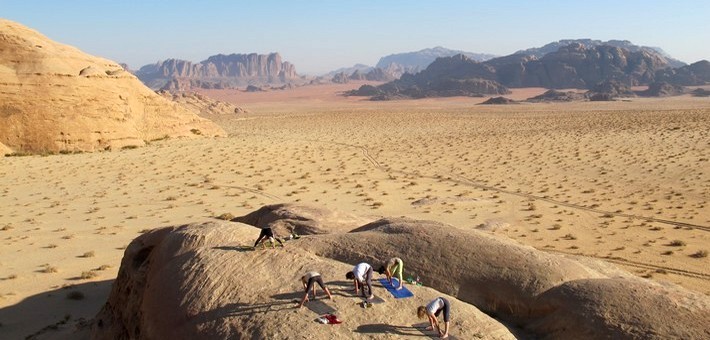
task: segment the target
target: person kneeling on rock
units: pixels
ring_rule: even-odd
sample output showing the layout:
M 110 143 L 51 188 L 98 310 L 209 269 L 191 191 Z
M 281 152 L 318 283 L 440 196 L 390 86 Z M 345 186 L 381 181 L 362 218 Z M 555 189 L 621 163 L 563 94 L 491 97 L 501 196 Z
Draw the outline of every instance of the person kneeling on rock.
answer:
M 425 330 L 436 330 L 439 334 L 441 338 L 447 338 L 448 336 L 450 321 L 450 305 L 448 300 L 442 297 L 438 297 L 425 306 L 419 306 L 417 310 L 417 314 L 420 319 L 422 319 L 426 316 L 428 317 L 430 324 Z M 444 316 L 445 328 L 443 332 L 439 326 L 437 318 L 441 313 L 443 310 Z
M 281 246 L 284 247 L 284 243 L 277 237 L 275 237 L 273 231 L 271 227 L 264 227 L 266 228 L 262 228 L 259 236 L 256 241 L 254 245 L 255 249 L 259 243 L 262 242 L 262 247 L 265 248 L 265 245 L 263 244 L 267 239 L 271 241 L 272 248 L 275 248 L 275 242 L 274 240 L 278 241 Z
M 373 270 L 369 264 L 365 263 L 360 263 L 354 267 L 352 271 L 346 273 L 346 279 L 353 280 L 355 287 L 355 294 L 357 295 L 360 289 L 362 289 L 362 295 L 368 299 L 372 299 L 374 297 L 371 282 Z M 367 292 L 366 294 L 364 284 L 368 285 L 367 286 Z
M 318 283 L 322 290 L 324 290 L 331 301 L 333 298 L 327 287 L 325 287 L 322 279 L 321 274 L 312 271 L 307 273 L 301 277 L 301 281 L 305 290 L 305 294 L 299 305 L 299 308 L 303 307 L 304 303 L 309 300 L 308 296 L 311 289 L 312 291 L 314 301 L 316 298 L 316 289 L 315 284 Z

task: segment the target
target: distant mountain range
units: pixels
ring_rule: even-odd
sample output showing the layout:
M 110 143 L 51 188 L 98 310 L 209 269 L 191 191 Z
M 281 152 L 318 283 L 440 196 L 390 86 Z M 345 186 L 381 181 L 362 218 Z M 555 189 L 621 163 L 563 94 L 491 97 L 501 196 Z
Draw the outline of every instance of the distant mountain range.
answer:
M 406 74 L 399 79 L 377 87 L 364 86 L 350 94 L 355 95 L 370 96 L 374 99 L 413 98 L 459 95 L 475 96 L 503 94 L 510 87 L 580 88 L 592 89 L 599 83 L 611 81 L 627 86 L 648 85 L 661 81 L 676 85 L 700 85 L 710 83 L 710 62 L 703 61 L 677 68 L 672 67 L 673 63 L 659 51 L 649 48 L 630 48 L 607 45 L 584 44 L 579 42 L 571 42 L 538 58 L 534 53 L 540 53 L 541 49 L 526 50 L 512 55 L 496 58 L 482 62 L 478 62 L 463 55 L 438 58 L 423 71 L 414 75 Z
M 405 73 L 415 74 L 423 70 L 439 57 L 448 57 L 460 54 L 465 56 L 472 60 L 479 61 L 483 61 L 491 59 L 497 56 L 491 54 L 475 53 L 449 49 L 439 46 L 425 49 L 419 51 L 393 54 L 381 58 L 376 65 L 377 68 L 381 68 L 384 72 L 396 78 L 400 77 Z
M 198 63 L 176 59 L 170 59 L 141 67 L 135 74 L 144 83 L 152 89 L 159 90 L 181 91 L 193 88 L 233 88 L 238 86 L 276 84 L 286 84 L 299 79 L 294 65 L 286 61 L 277 53 L 265 55 L 253 53 L 245 54 L 216 55 Z
M 666 58 L 670 66 L 676 68 L 681 67 L 686 65 L 686 63 L 673 58 L 660 48 L 656 47 L 638 46 L 626 40 L 612 40 L 606 41 L 587 39 L 566 39 L 552 42 L 541 47 L 531 48 L 515 52 L 514 54 L 521 54 L 533 56 L 540 58 L 550 53 L 556 52 L 562 47 L 568 46 L 571 44 L 580 44 L 588 48 L 605 45 L 622 48 L 631 51 L 629 52 L 650 51 L 655 52 Z

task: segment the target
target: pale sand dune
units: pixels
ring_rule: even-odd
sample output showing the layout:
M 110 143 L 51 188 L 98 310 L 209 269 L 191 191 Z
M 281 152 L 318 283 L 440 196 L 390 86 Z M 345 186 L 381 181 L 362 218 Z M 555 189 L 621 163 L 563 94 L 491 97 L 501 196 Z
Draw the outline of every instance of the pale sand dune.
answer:
M 543 250 L 599 257 L 620 265 L 638 275 L 676 283 L 709 295 L 710 291 L 710 258 L 690 257 L 700 251 L 710 251 L 710 180 L 709 163 L 710 100 L 698 98 L 635 99 L 629 102 L 547 104 L 483 107 L 474 105 L 487 98 L 458 98 L 381 102 L 337 96 L 336 92 L 360 86 L 349 84 L 341 86 L 317 86 L 263 94 L 207 92 L 217 99 L 231 101 L 251 112 L 218 121 L 231 137 L 211 140 L 162 140 L 140 149 L 88 154 L 2 158 L 0 168 L 0 333 L 21 338 L 64 319 L 91 318 L 105 301 L 108 281 L 114 279 L 125 246 L 144 229 L 206 220 L 226 212 L 242 216 L 264 205 L 285 202 L 300 202 L 370 217 L 399 216 L 440 221 L 465 229 L 481 227 Z M 66 293 L 75 290 L 84 292 L 84 300 L 66 299 Z

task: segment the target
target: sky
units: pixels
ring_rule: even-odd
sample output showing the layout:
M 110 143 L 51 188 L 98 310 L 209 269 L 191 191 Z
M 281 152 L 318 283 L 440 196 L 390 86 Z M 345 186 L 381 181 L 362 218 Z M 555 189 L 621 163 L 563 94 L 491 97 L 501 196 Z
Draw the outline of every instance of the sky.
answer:
M 438 1 L 362 0 L 356 1 L 294 0 L 206 1 L 158 0 L 128 0 L 118 1 L 90 0 L 0 0 L 0 18 L 12 20 L 36 30 L 56 41 L 74 46 L 85 52 L 127 64 L 133 69 L 170 58 L 199 62 L 214 54 L 279 52 L 283 59 L 294 64 L 298 73 L 316 75 L 356 64 L 375 65 L 382 56 L 438 46 L 471 52 L 504 55 L 562 39 L 588 38 L 602 40 L 628 40 L 638 45 L 660 47 L 676 59 L 690 63 L 703 59 L 710 60 L 710 0 L 669 0 L 533 1 Z

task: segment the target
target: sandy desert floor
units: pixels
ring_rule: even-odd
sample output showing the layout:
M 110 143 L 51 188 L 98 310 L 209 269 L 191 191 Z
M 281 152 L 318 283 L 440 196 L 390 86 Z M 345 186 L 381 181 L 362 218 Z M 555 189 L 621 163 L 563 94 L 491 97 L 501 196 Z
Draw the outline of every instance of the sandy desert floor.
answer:
M 150 228 L 207 220 L 224 213 L 241 215 L 273 202 L 301 202 L 368 216 L 400 216 L 441 221 L 463 229 L 474 228 L 506 236 L 539 249 L 555 253 L 578 254 L 604 259 L 641 276 L 710 294 L 710 99 L 681 97 L 610 102 L 476 106 L 487 98 L 456 98 L 376 102 L 338 95 L 355 84 L 301 87 L 294 90 L 256 93 L 220 90 L 204 91 L 211 97 L 235 103 L 249 111 L 246 115 L 210 117 L 231 133 L 229 137 L 198 141 L 174 140 L 156 142 L 144 148 L 103 153 L 2 158 L 0 166 L 0 334 L 24 337 L 66 319 L 91 318 L 102 306 L 118 270 L 124 247 L 138 234 Z M 522 89 L 507 97 L 525 99 L 545 89 Z

